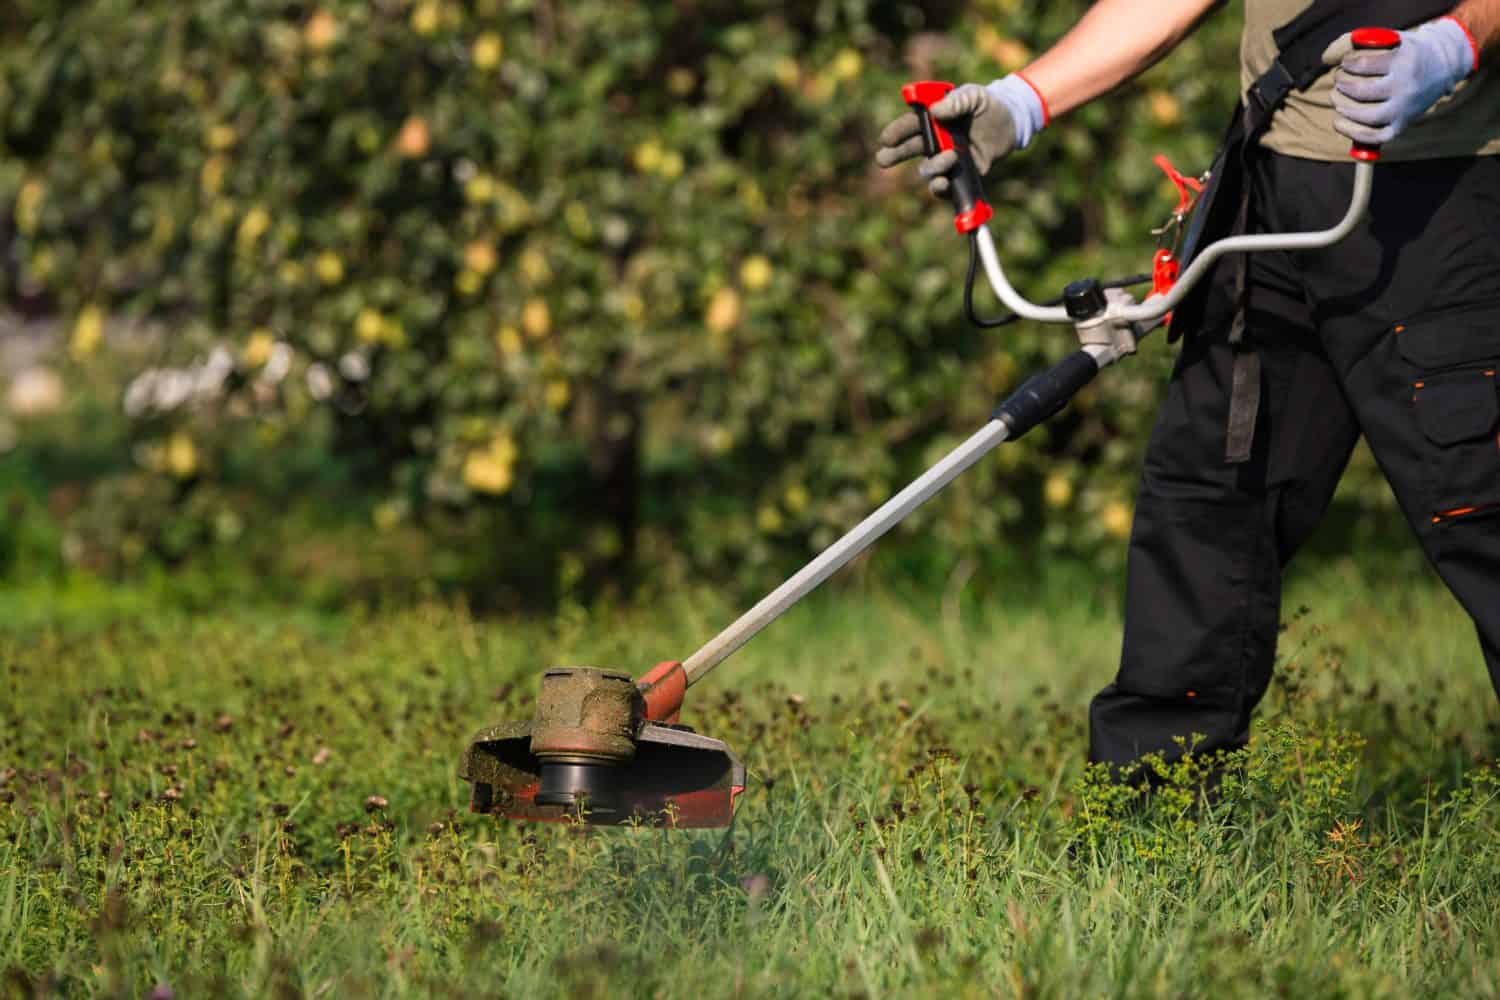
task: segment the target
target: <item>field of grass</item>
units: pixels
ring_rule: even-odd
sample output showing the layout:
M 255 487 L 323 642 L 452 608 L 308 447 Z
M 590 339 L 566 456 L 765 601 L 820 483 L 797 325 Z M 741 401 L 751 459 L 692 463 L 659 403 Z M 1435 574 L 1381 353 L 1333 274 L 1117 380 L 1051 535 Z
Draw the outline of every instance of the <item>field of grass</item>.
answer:
M 753 775 L 731 832 L 522 827 L 468 814 L 455 763 L 473 729 L 528 712 L 537 671 L 549 664 L 582 663 L 637 669 L 690 650 L 736 609 L 700 595 L 632 612 L 565 611 L 549 622 L 480 622 L 451 607 L 315 618 L 251 607 L 190 616 L 123 597 L 0 602 L 0 944 L 0 994 L 229 995 L 757 996 L 1080 995 L 1348 996 L 1500 993 L 1500 774 L 1493 770 L 1495 703 L 1466 619 L 1418 566 L 1376 572 L 1334 562 L 1303 577 L 1290 596 L 1279 679 L 1257 725 L 1255 747 L 1215 808 L 1199 808 L 1189 767 L 1148 803 L 1130 802 L 1083 769 L 1085 702 L 1111 674 L 1119 621 L 1107 600 L 1031 594 L 1019 603 L 843 587 L 796 610 L 691 694 L 685 720 L 737 747 Z

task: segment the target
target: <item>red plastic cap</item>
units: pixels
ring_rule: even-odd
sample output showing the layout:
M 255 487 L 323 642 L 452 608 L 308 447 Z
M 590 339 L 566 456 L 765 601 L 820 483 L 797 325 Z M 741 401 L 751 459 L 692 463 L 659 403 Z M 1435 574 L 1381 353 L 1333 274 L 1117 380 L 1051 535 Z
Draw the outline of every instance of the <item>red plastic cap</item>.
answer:
M 909 105 L 918 104 L 928 107 L 937 102 L 955 89 L 955 84 L 941 81 L 917 81 L 905 84 L 902 89 L 902 96 L 905 103 Z
M 972 210 L 955 216 L 955 228 L 959 234 L 968 234 L 989 221 L 993 216 L 993 209 L 987 202 L 979 201 Z
M 1351 35 L 1352 44 L 1356 49 L 1367 50 L 1381 50 L 1398 48 L 1401 44 L 1401 35 L 1399 31 L 1383 28 L 1372 28 L 1368 27 L 1355 30 Z

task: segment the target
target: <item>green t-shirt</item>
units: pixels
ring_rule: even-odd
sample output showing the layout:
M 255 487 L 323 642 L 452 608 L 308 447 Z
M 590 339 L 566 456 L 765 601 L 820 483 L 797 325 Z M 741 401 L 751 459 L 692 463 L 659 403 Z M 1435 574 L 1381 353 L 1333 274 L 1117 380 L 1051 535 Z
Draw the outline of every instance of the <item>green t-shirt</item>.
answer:
M 1451 96 L 1443 99 L 1384 150 L 1387 160 L 1414 160 L 1464 156 L 1500 154 L 1500 79 L 1492 66 L 1483 67 Z M 1347 159 L 1351 142 L 1333 130 L 1335 114 L 1332 104 L 1334 73 L 1325 74 L 1305 92 L 1293 91 L 1262 139 L 1263 146 L 1284 154 L 1313 160 L 1340 161 Z M 1278 54 L 1272 31 L 1287 23 L 1311 5 L 1309 0 L 1245 0 L 1245 25 L 1242 43 L 1242 91 L 1269 69 Z

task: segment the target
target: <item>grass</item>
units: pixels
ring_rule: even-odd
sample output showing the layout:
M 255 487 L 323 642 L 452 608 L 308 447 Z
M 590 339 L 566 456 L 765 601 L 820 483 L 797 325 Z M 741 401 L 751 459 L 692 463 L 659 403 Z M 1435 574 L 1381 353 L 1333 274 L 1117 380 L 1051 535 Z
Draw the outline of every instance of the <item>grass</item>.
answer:
M 1500 993 L 1500 776 L 1492 769 L 1494 701 L 1467 619 L 1424 572 L 1378 573 L 1335 562 L 1304 576 L 1292 594 L 1279 679 L 1257 723 L 1255 746 L 1217 808 L 1200 807 L 1191 763 L 1148 803 L 1129 801 L 1082 767 L 1086 699 L 1110 676 L 1120 623 L 1106 601 L 972 601 L 844 587 L 795 611 L 692 694 L 687 719 L 742 751 L 753 777 L 732 832 L 603 831 L 510 825 L 465 813 L 467 787 L 453 775 L 458 753 L 476 727 L 527 712 L 537 670 L 555 662 L 640 667 L 692 648 L 735 610 L 701 594 L 634 611 L 565 611 L 549 622 L 481 622 L 447 606 L 320 618 L 238 606 L 195 617 L 104 592 L 51 609 L 14 595 L 0 605 L 0 817 L 0 993 L 235 995 L 915 995 L 1314 996 Z

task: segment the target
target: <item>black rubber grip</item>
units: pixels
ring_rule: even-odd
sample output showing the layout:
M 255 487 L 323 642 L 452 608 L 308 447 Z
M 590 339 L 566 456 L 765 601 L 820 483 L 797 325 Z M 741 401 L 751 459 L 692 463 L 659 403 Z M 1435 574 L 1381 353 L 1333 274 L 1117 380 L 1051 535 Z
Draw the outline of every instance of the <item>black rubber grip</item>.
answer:
M 1005 422 L 1010 429 L 1011 439 L 1019 438 L 1063 409 L 1074 396 L 1094 379 L 1100 369 L 1094 356 L 1081 348 L 1048 371 L 1028 379 L 1020 388 L 996 408 L 992 416 Z

